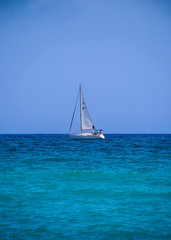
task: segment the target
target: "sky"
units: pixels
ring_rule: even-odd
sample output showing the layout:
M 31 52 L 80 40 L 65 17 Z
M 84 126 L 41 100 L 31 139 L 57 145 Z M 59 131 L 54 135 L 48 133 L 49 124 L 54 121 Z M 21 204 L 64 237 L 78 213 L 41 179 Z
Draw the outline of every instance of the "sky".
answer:
M 42 0 L 0 0 L 0 134 L 27 133 L 67 133 L 69 128 L 80 83 L 81 83 L 86 103 L 95 127 L 104 129 L 104 133 L 171 133 L 171 1 L 164 0 Z

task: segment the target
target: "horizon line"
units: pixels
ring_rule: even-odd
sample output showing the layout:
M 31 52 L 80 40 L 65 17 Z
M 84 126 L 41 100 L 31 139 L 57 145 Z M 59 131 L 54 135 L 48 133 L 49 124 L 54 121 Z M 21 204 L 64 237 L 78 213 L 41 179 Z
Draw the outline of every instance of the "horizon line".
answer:
M 0 133 L 0 135 L 68 135 L 68 133 Z M 103 133 L 105 134 L 120 135 L 144 135 L 142 134 L 151 135 L 171 135 L 171 133 L 111 133 L 107 132 L 109 133 Z

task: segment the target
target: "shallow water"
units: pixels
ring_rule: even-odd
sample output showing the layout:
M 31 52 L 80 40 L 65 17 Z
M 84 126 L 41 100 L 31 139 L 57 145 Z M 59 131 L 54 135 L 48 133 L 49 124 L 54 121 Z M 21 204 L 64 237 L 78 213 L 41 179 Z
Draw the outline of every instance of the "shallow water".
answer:
M 106 140 L 90 140 L 78 141 L 70 140 L 67 135 L 0 135 L 0 239 L 14 239 L 18 240 L 37 239 L 126 239 L 171 239 L 171 135 L 106 135 Z

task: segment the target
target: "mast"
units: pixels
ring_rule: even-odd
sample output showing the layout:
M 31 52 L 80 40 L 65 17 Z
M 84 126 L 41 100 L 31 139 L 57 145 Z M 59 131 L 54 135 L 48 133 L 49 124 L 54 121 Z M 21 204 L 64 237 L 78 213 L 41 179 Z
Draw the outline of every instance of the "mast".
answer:
M 81 83 L 79 87 L 80 99 L 80 122 L 81 134 L 82 132 L 82 117 L 81 104 Z

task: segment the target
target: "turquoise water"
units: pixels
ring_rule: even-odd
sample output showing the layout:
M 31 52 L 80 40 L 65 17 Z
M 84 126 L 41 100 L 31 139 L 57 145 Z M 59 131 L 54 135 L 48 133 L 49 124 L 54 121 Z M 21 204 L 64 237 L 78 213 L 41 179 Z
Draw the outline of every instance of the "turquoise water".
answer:
M 67 135 L 0 135 L 0 239 L 6 240 L 55 239 L 126 239 L 171 239 L 171 135 L 106 135 L 106 140 L 87 141 L 78 141 L 70 140 Z

